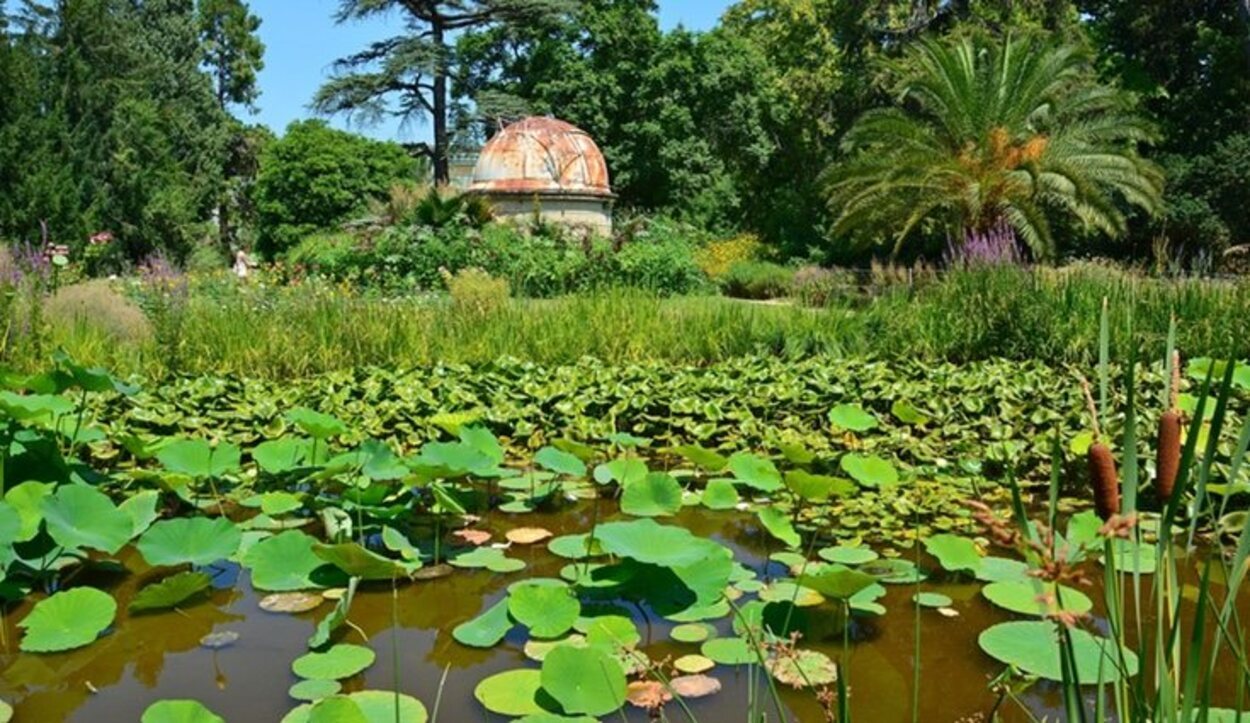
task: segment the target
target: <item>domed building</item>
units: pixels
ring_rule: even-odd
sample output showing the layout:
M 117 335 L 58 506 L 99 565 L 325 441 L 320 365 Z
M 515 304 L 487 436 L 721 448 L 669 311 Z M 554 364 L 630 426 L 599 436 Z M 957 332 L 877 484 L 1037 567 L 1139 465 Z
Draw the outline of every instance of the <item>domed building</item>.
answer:
M 491 202 L 499 219 L 531 220 L 536 214 L 546 221 L 602 235 L 610 235 L 612 228 L 612 209 L 615 197 L 611 190 L 606 162 L 597 145 L 587 133 L 569 123 L 549 117 L 531 117 L 506 126 L 485 144 L 475 166 L 469 192 L 483 196 Z

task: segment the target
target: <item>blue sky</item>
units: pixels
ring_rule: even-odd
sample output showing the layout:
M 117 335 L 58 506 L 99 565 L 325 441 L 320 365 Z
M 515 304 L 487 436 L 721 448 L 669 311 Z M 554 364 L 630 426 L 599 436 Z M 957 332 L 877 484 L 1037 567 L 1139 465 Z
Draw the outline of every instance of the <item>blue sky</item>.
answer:
M 266 66 L 260 77 L 260 113 L 244 119 L 250 122 L 260 122 L 280 133 L 292 120 L 311 116 L 307 106 L 316 90 L 327 76 L 331 65 L 336 59 L 361 49 L 368 43 L 391 34 L 399 19 L 382 20 L 336 26 L 332 18 L 339 0 L 251 0 L 252 11 L 263 20 L 260 33 L 266 45 Z M 714 25 L 731 0 L 659 0 L 661 23 L 666 29 L 681 24 L 692 29 L 707 29 Z M 379 138 L 398 140 L 420 140 L 428 137 L 428 124 L 402 129 L 396 121 L 373 128 L 352 128 Z M 344 120 L 335 119 L 335 125 L 346 127 Z

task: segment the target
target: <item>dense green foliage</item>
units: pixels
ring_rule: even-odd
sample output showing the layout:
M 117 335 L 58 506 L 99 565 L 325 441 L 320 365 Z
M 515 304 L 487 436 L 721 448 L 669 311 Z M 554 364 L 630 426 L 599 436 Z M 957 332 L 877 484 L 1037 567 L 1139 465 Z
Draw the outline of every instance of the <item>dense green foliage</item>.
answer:
M 299 243 L 305 236 L 335 226 L 364 211 L 369 200 L 382 198 L 394 182 L 406 180 L 415 183 L 417 164 L 399 145 L 367 139 L 331 128 L 320 120 L 293 123 L 282 138 L 267 145 L 260 158 L 260 169 L 254 193 L 259 227 L 258 248 L 263 254 L 272 257 Z
M 829 169 L 830 206 L 838 216 L 833 230 L 871 242 L 892 241 L 896 254 L 906 242 L 927 234 L 948 240 L 1008 224 L 1040 259 L 1055 257 L 1057 227 L 1078 238 L 1096 231 L 1116 238 L 1127 232 L 1124 204 L 1152 212 L 1158 209 L 1163 180 L 1158 168 L 1138 156 L 1134 145 L 1152 139 L 1152 131 L 1132 111 L 1131 97 L 1096 83 L 1087 60 L 1075 46 L 1048 47 L 1042 43 L 1010 37 L 992 44 L 969 39 L 948 43 L 925 42 L 908 56 L 906 74 L 897 81 L 902 107 L 869 112 L 847 133 L 844 142 L 853 156 Z

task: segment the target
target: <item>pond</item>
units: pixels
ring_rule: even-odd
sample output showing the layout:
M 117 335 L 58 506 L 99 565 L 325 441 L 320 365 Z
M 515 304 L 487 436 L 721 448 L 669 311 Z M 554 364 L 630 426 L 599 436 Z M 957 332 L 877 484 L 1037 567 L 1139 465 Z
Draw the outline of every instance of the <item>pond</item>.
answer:
M 247 571 L 228 561 L 201 568 L 212 576 L 212 593 L 170 611 L 141 614 L 124 612 L 138 590 L 159 576 L 132 546 L 117 557 L 133 574 L 113 574 L 97 569 L 70 584 L 90 584 L 110 591 L 120 603 L 118 620 L 99 641 L 75 651 L 40 655 L 18 652 L 19 625 L 32 606 L 26 603 L 5 615 L 0 663 L 0 699 L 13 702 L 17 721 L 134 721 L 158 699 L 196 699 L 228 721 L 279 721 L 299 704 L 286 691 L 299 681 L 291 662 L 305 653 L 316 624 L 334 610 L 333 600 L 299 614 L 265 612 Z M 457 643 L 451 631 L 505 599 L 509 585 L 531 578 L 559 578 L 571 561 L 549 551 L 546 540 L 530 545 L 512 544 L 506 556 L 524 562 L 524 569 L 506 573 L 459 568 L 446 577 L 414 582 L 361 584 L 349 609 L 350 624 L 335 641 L 365 645 L 377 654 L 372 666 L 343 682 L 344 691 L 399 691 L 416 697 L 444 720 L 506 720 L 486 711 L 473 693 L 483 679 L 507 670 L 540 666 L 527 657 L 525 627 L 513 625 L 501 643 L 485 650 Z M 926 554 L 920 566 L 930 575 L 918 589 L 950 599 L 938 608 L 914 606 L 915 584 L 886 584 L 879 614 L 854 614 L 848 628 L 850 705 L 856 720 L 886 723 L 911 720 L 916 629 L 920 632 L 921 721 L 985 721 L 999 698 L 990 683 L 1005 667 L 980 649 L 977 636 L 996 623 L 1022 618 L 988 603 L 973 577 L 943 571 L 938 561 Z M 687 507 L 661 523 L 682 526 L 697 536 L 724 544 L 761 584 L 790 577 L 788 566 L 768 557 L 782 548 L 751 514 Z M 719 692 L 686 703 L 699 721 L 744 721 L 750 700 L 776 720 L 776 705 L 753 666 L 718 664 L 706 674 L 720 682 Z M 609 594 L 583 603 L 581 614 L 628 615 L 641 638 L 637 648 L 656 664 L 699 653 L 702 645 L 671 638 L 677 623 L 664 619 L 647 600 L 620 600 Z M 476 527 L 500 542 L 512 528 L 539 528 L 561 537 L 625 517 L 583 500 L 555 512 L 509 515 L 492 511 Z M 829 602 L 792 611 L 807 632 L 799 646 L 840 659 L 842 640 L 840 607 Z M 1058 685 L 1041 681 L 1016 693 L 1035 717 L 1063 718 Z M 825 721 L 825 712 L 813 692 L 779 685 L 779 699 L 793 721 Z M 1106 629 L 1097 582 L 1085 591 L 1096 603 L 1091 629 Z M 716 637 L 734 637 L 731 615 L 709 621 Z M 1029 720 L 1018 705 L 1004 704 L 998 709 L 1004 721 Z M 216 650 L 200 643 L 209 635 L 237 640 Z M 670 720 L 687 720 L 687 713 L 671 702 L 664 710 Z M 646 710 L 626 705 L 628 720 L 649 720 Z M 734 604 L 743 610 L 758 594 L 745 592 Z M 1237 675 L 1228 673 L 1217 680 L 1230 692 Z M 740 574 L 736 587 L 753 591 L 758 586 Z

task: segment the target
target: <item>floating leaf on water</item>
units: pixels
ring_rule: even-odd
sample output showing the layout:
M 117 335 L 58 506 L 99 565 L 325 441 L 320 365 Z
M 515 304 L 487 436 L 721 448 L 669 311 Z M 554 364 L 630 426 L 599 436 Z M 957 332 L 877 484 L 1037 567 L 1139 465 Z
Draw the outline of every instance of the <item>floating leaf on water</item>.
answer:
M 840 461 L 840 468 L 857 482 L 865 487 L 876 488 L 893 486 L 899 482 L 898 472 L 892 463 L 876 455 L 862 455 L 851 453 L 843 456 Z
M 925 573 L 918 568 L 912 561 L 900 559 L 881 559 L 862 565 L 858 569 L 877 578 L 879 582 L 890 584 L 912 584 L 923 581 L 926 577 Z
M 721 683 L 715 678 L 701 674 L 674 677 L 669 682 L 670 689 L 677 695 L 683 698 L 694 699 L 713 695 L 721 690 Z
M 579 634 L 573 634 L 558 640 L 529 640 L 523 647 L 523 654 L 532 661 L 542 662 L 551 651 L 561 646 L 585 647 L 587 642 L 584 636 Z
M 428 716 L 425 706 L 414 697 L 389 691 L 362 691 L 346 695 L 332 696 L 320 699 L 322 703 L 329 701 L 330 706 L 319 710 L 317 706 L 311 705 L 300 706 L 283 718 L 282 723 L 389 723 L 426 723 Z
M 509 603 L 506 599 L 497 603 L 475 618 L 459 625 L 453 630 L 453 638 L 464 645 L 480 648 L 491 648 L 501 642 L 513 625 L 508 613 Z
M 17 624 L 26 631 L 19 648 L 25 652 L 57 652 L 82 647 L 95 641 L 102 632 L 112 624 L 117 610 L 117 605 L 113 597 L 95 588 L 81 587 L 56 593 L 36 604 L 30 613 Z
M 173 608 L 211 588 L 212 580 L 210 576 L 201 572 L 183 572 L 165 578 L 158 582 L 145 586 L 134 597 L 129 605 L 129 611 L 133 613 Z
M 953 602 L 951 598 L 943 594 L 930 592 L 922 592 L 914 595 L 912 599 L 917 604 L 923 607 L 936 608 L 948 608 Z
M 208 565 L 233 556 L 241 544 L 242 532 L 229 519 L 196 517 L 166 520 L 155 523 L 138 541 L 137 548 L 147 562 L 154 566 L 171 566 L 183 564 Z
M 832 496 L 846 497 L 855 494 L 857 489 L 852 481 L 830 476 L 813 474 L 801 469 L 796 469 L 785 472 L 785 483 L 792 493 L 807 502 L 820 503 L 826 502 Z
M 719 472 L 727 466 L 729 461 L 726 457 L 716 452 L 697 445 L 684 445 L 675 447 L 672 451 L 707 472 Z
M 535 464 L 556 473 L 571 477 L 585 477 L 587 469 L 584 462 L 574 455 L 557 449 L 553 447 L 544 447 L 537 452 L 534 457 Z
M 715 667 L 715 662 L 708 658 L 701 655 L 690 654 L 677 658 L 673 664 L 675 669 L 686 674 L 694 674 L 703 673 Z
M 505 535 L 506 539 L 515 544 L 522 545 L 531 545 L 549 539 L 553 536 L 550 530 L 537 527 L 524 527 L 511 529 Z
M 626 678 L 622 665 L 613 657 L 596 647 L 578 648 L 565 646 L 556 648 L 548 654 L 542 664 L 541 677 L 542 689 L 558 703 L 565 713 L 601 716 L 614 712 L 624 705 L 626 697 Z
M 342 688 L 341 684 L 334 680 L 302 680 L 289 687 L 288 694 L 292 699 L 311 702 L 338 694 Z
M 598 484 L 608 484 L 614 482 L 625 488 L 646 478 L 649 471 L 646 463 L 639 459 L 633 458 L 620 458 L 597 466 L 594 471 L 593 478 Z
M 449 560 L 450 564 L 456 567 L 471 569 L 485 569 L 499 574 L 515 572 L 525 568 L 524 561 L 506 556 L 502 550 L 488 547 L 481 547 L 459 555 Z
M 259 590 L 270 591 L 288 591 L 324 587 L 310 579 L 313 572 L 327 563 L 312 551 L 318 543 L 314 538 L 298 530 L 290 530 L 255 543 L 243 557 L 243 563 L 251 572 L 252 585 Z
M 337 601 L 334 609 L 319 622 L 308 642 L 309 648 L 315 650 L 321 649 L 329 643 L 333 634 L 347 622 L 347 617 L 354 600 L 354 596 L 359 582 L 359 578 L 351 578 L 346 589 Z
M 702 623 L 691 623 L 676 626 L 671 630 L 670 635 L 674 641 L 686 643 L 700 643 L 710 638 L 715 634 L 715 630 L 712 626 Z
M 0 700 L 0 723 L 8 723 L 13 719 L 14 712 L 11 706 L 4 701 Z
M 179 439 L 166 444 L 157 454 L 157 458 L 164 467 L 171 472 L 197 478 L 217 477 L 236 472 L 241 468 L 241 453 L 238 447 L 229 443 L 224 443 L 214 446 L 204 439 Z
M 672 695 L 664 684 L 658 681 L 648 680 L 631 681 L 627 687 L 626 700 L 633 706 L 647 710 L 656 711 L 672 700 Z
M 1054 681 L 1062 681 L 1061 649 L 1056 624 L 1050 621 L 1017 621 L 997 624 L 982 632 L 978 638 L 979 645 L 990 656 L 1025 673 Z M 1115 642 L 1104 638 L 1097 638 L 1080 629 L 1070 630 L 1079 681 L 1083 684 L 1114 683 L 1126 672 L 1129 678 L 1137 674 L 1138 662 L 1136 655 L 1126 647 L 1121 650 L 1127 668 L 1121 671 Z
M 717 663 L 725 665 L 739 665 L 759 662 L 759 657 L 746 638 L 733 637 L 729 638 L 715 638 L 702 643 L 701 652 L 703 656 Z
M 1028 565 L 1021 561 L 998 557 L 989 556 L 981 559 L 980 563 L 976 569 L 975 575 L 977 579 L 983 582 L 1018 582 L 1027 581 L 1031 579 L 1028 575 Z
M 877 419 L 857 404 L 843 404 L 835 407 L 828 413 L 829 421 L 835 426 L 842 429 L 857 432 L 868 431 L 877 427 L 878 423 Z
M 303 497 L 292 493 L 283 491 L 273 491 L 260 494 L 260 506 L 263 513 L 273 517 L 277 517 L 301 509 L 303 505 Z
M 214 713 L 200 702 L 192 700 L 163 700 L 158 701 L 147 708 L 140 719 L 140 723 L 224 723 L 224 719 Z
M 201 647 L 214 650 L 229 647 L 239 640 L 240 634 L 234 631 L 221 631 L 205 635 L 200 640 Z
M 927 552 L 936 558 L 945 570 L 953 572 L 967 571 L 972 572 L 978 570 L 982 563 L 982 556 L 976 545 L 972 540 L 952 534 L 938 534 L 923 540 Z
M 682 507 L 682 488 L 675 478 L 666 473 L 654 472 L 624 488 L 620 501 L 620 510 L 626 514 L 641 517 L 655 517 L 675 515 Z
M 698 537 L 683 527 L 660 525 L 648 518 L 624 522 L 611 522 L 600 525 L 596 533 L 598 540 L 605 551 L 640 562 L 669 568 L 696 597 L 696 604 L 708 605 L 720 600 L 734 566 L 732 553 L 728 549 L 713 541 Z
M 820 549 L 817 556 L 829 562 L 847 565 L 860 565 L 877 560 L 879 556 L 875 551 L 866 547 L 851 547 L 838 546 Z
M 95 549 L 111 555 L 115 554 L 131 539 L 135 524 L 130 516 L 116 507 L 108 496 L 94 488 L 77 484 L 60 486 L 53 494 L 42 499 L 42 513 L 49 535 L 60 545 L 69 549 Z
M 798 581 L 801 585 L 814 590 L 825 596 L 841 600 L 847 600 L 876 583 L 876 578 L 860 570 L 850 568 L 836 564 L 830 564 L 816 573 L 801 576 Z
M 642 640 L 636 626 L 630 618 L 619 615 L 600 615 L 595 617 L 581 618 L 574 625 L 586 636 L 588 644 L 600 646 L 610 650 L 616 650 L 632 648 Z
M 290 592 L 286 593 L 276 593 L 265 596 L 259 602 L 259 607 L 266 612 L 296 614 L 311 611 L 323 604 L 326 599 L 321 594 L 305 592 Z
M 1157 566 L 1156 546 L 1146 543 L 1139 544 L 1129 540 L 1117 539 L 1112 542 L 1114 557 L 1114 569 L 1123 573 L 1137 573 L 1143 575 L 1155 574 Z M 1099 562 L 1105 565 L 1107 561 L 1105 556 L 1100 556 Z
M 1071 587 L 1031 580 L 1027 581 L 998 582 L 989 584 L 982 588 L 982 595 L 993 604 L 1016 613 L 1027 615 L 1043 616 L 1062 611 L 1080 614 L 1088 613 L 1093 607 L 1092 601 L 1083 593 Z
M 581 610 L 580 602 L 567 586 L 556 586 L 541 584 L 522 584 L 513 587 L 509 592 L 508 603 L 509 614 L 519 623 L 527 627 L 532 637 L 549 639 L 562 636 L 572 628 Z
M 818 687 L 833 684 L 837 679 L 837 667 L 827 655 L 814 650 L 796 650 L 781 656 L 772 657 L 764 665 L 777 681 L 795 688 Z
M 538 701 L 541 694 L 542 684 L 541 671 L 533 669 L 517 669 L 503 672 L 485 678 L 475 687 L 474 696 L 487 710 L 500 715 L 511 716 L 524 716 L 549 713 Z
M 464 529 L 453 532 L 454 536 L 473 546 L 482 546 L 491 540 L 492 534 L 488 531 L 476 529 Z
M 332 680 L 339 680 L 357 675 L 374 663 L 376 656 L 372 650 L 363 646 L 347 644 L 338 644 L 323 652 L 308 653 L 296 659 L 292 664 L 292 671 L 298 676 L 305 679 Z
M 766 586 L 759 591 L 759 599 L 765 602 L 784 602 L 791 603 L 798 607 L 811 607 L 818 606 L 826 602 L 825 597 L 818 591 L 809 587 L 798 584 L 791 580 L 778 580 Z

